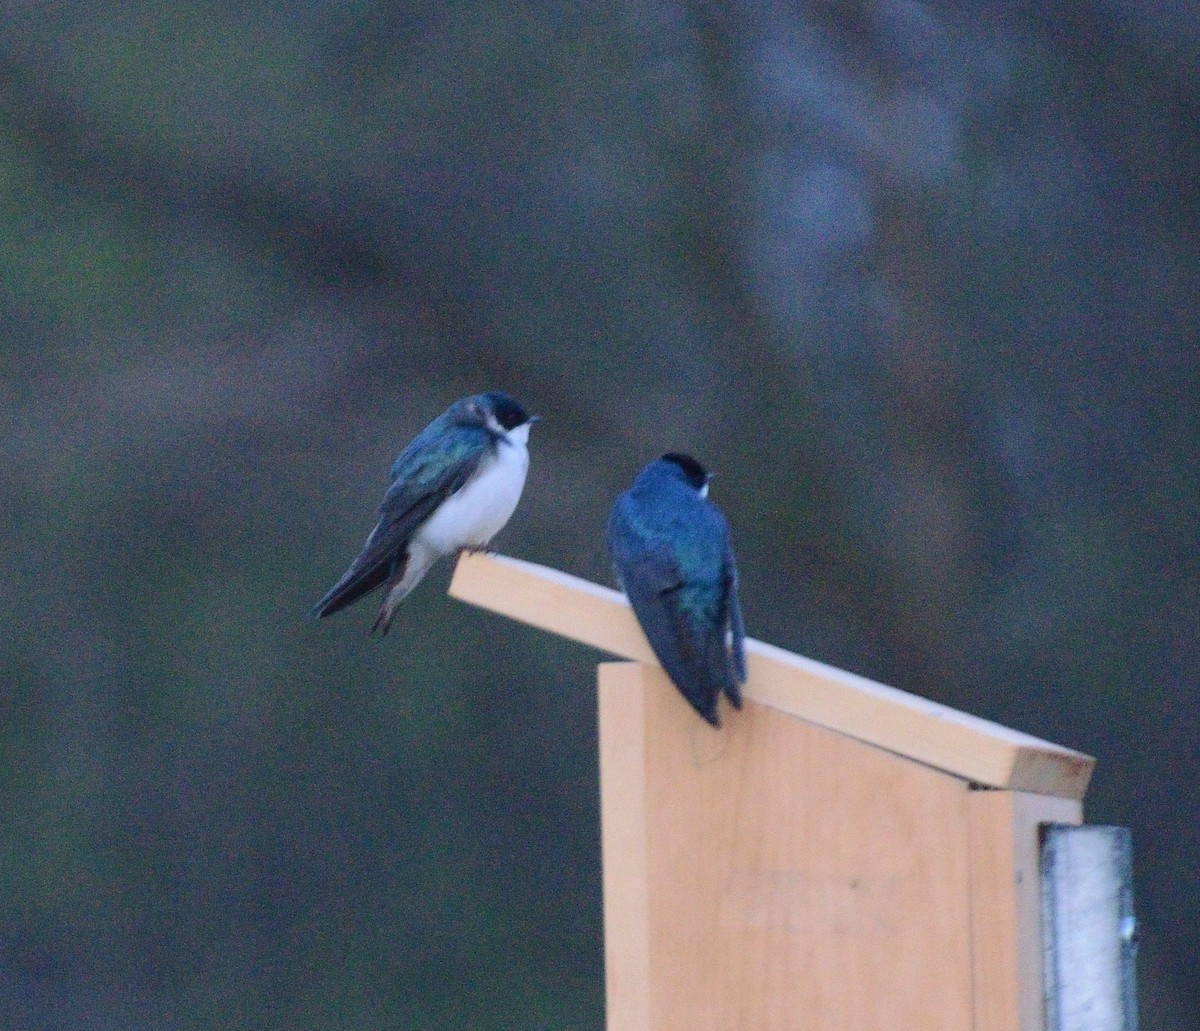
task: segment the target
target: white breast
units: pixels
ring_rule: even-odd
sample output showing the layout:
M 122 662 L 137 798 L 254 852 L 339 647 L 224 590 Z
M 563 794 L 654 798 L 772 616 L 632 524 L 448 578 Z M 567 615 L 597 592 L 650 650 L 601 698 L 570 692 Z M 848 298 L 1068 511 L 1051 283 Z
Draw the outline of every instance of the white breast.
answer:
M 447 555 L 465 546 L 479 546 L 487 544 L 509 520 L 519 501 L 527 474 L 529 460 L 527 446 L 530 424 L 525 424 L 510 431 L 498 443 L 495 455 L 487 461 L 468 483 L 444 503 L 416 534 L 413 544 L 440 555 Z

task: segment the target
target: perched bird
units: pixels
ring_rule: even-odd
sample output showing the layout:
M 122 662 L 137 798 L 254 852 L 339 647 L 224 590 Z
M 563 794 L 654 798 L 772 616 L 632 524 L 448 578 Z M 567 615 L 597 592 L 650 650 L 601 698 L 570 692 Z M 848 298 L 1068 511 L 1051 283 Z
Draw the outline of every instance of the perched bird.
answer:
M 530 415 L 512 396 L 499 391 L 474 395 L 455 402 L 408 445 L 391 466 L 390 483 L 379 509 L 380 517 L 361 551 L 341 578 L 310 611 L 315 618 L 329 616 L 382 586 L 387 590 L 372 630 L 387 633 L 399 603 L 419 583 L 436 559 L 464 550 L 481 550 L 505 526 L 519 502 L 528 469 L 527 439 L 532 425 L 541 417 Z
M 613 505 L 607 528 L 607 546 L 617 574 L 656 656 L 683 696 L 712 726 L 719 726 L 718 701 L 722 691 L 736 708 L 742 707 L 740 684 L 745 681 L 744 628 L 737 590 L 738 580 L 728 524 L 719 509 L 707 499 L 709 474 L 692 456 L 670 453 L 648 464 Z

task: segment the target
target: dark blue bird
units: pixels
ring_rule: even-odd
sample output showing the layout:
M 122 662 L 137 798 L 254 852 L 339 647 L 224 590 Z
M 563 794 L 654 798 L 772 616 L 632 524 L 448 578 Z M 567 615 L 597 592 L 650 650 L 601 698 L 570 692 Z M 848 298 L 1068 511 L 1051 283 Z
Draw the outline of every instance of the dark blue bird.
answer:
M 474 395 L 455 402 L 416 437 L 394 461 L 376 525 L 359 554 L 340 579 L 313 608 L 312 615 L 319 618 L 333 614 L 379 588 L 386 588 L 382 606 L 372 628 L 387 632 L 399 603 L 419 582 L 437 559 L 463 550 L 477 550 L 487 545 L 511 517 L 521 495 L 528 467 L 527 439 L 531 425 L 540 417 L 530 415 L 509 395 L 499 391 Z
M 616 573 L 657 658 L 682 695 L 712 726 L 719 726 L 718 703 L 722 691 L 736 708 L 741 708 L 741 683 L 745 681 L 744 629 L 737 590 L 738 580 L 728 524 L 719 509 L 707 497 L 710 474 L 691 456 L 670 452 L 646 466 L 614 504 L 607 527 L 607 545 Z

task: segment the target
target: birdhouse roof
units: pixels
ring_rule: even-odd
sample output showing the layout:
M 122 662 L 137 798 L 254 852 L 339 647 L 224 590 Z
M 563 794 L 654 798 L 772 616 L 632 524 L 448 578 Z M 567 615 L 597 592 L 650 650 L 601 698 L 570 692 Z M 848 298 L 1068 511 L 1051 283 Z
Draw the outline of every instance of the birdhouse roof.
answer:
M 1081 800 L 1095 763 L 1092 757 L 756 640 L 746 639 L 749 678 L 743 692 L 745 697 L 825 728 L 986 787 L 1017 790 Z M 624 594 L 550 568 L 502 556 L 475 554 L 460 558 L 449 591 L 453 597 L 630 660 L 656 665 L 653 653 Z

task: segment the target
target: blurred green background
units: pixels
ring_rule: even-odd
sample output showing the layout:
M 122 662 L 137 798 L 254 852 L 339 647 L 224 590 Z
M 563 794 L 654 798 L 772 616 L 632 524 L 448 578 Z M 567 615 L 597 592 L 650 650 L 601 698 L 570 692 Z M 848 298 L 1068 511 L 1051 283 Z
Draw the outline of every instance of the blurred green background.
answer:
M 689 449 L 717 472 L 712 494 L 734 526 L 750 634 L 1098 756 L 1087 817 L 1134 828 L 1144 1028 L 1195 1030 L 1200 878 L 1197 309 L 1200 305 L 1200 13 L 1184 3 L 510 3 L 40 4 L 8 0 L 0 42 L 0 444 L 4 507 L 0 718 L 0 1025 L 7 1029 L 601 1029 L 603 1009 L 593 653 L 448 600 L 444 567 L 406 602 L 388 639 L 369 638 L 370 603 L 316 625 L 303 617 L 362 544 L 395 452 L 458 395 L 502 387 L 540 414 L 525 500 L 498 547 L 607 584 L 601 532 L 610 502 L 645 461 L 668 449 Z

